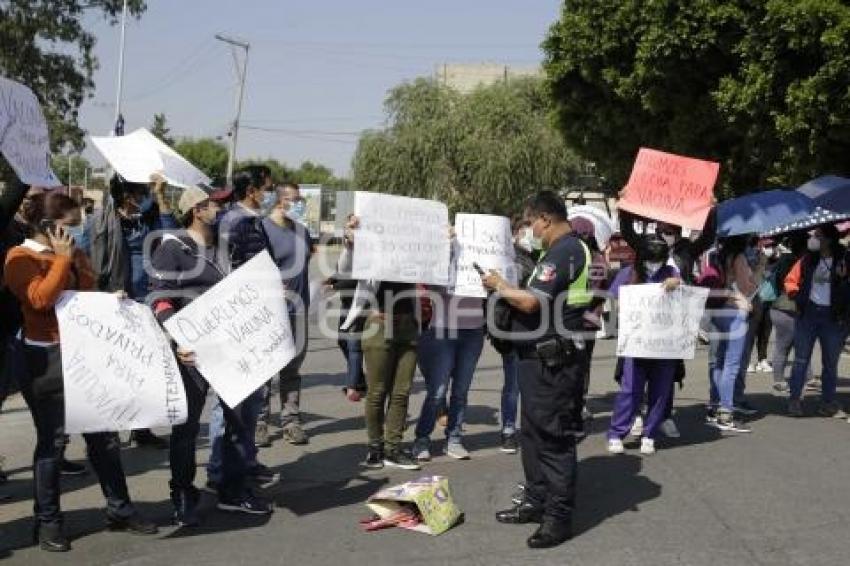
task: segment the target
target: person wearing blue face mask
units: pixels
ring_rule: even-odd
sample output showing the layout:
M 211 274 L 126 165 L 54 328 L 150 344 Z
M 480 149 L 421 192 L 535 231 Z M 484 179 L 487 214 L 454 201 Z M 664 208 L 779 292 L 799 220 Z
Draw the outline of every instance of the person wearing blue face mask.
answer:
M 145 243 L 149 235 L 161 230 L 177 229 L 178 225 L 164 194 L 166 183 L 162 176 L 154 173 L 149 184 L 127 182 L 116 175 L 110 182 L 109 193 L 105 199 L 103 208 L 97 212 L 87 228 L 92 266 L 97 277 L 98 290 L 111 292 L 124 291 L 130 299 L 140 302 L 144 302 L 149 290 L 149 282 L 144 259 Z M 156 436 L 148 429 L 133 431 L 132 437 L 137 445 L 160 449 L 168 449 L 168 442 Z
M 312 242 L 306 226 L 302 219 L 304 201 L 296 184 L 287 183 L 270 193 L 277 197 L 266 218 L 262 219 L 262 226 L 272 259 L 279 268 L 287 297 L 287 305 L 290 322 L 295 337 L 298 354 L 279 374 L 280 401 L 281 405 L 280 423 L 284 440 L 295 445 L 303 445 L 309 441 L 303 429 L 300 413 L 301 376 L 300 369 L 305 357 L 307 341 L 307 313 L 310 303 L 309 280 L 309 265 L 312 252 Z M 269 383 L 256 427 L 256 442 L 258 446 L 269 446 L 268 429 L 271 418 L 271 391 L 273 382 Z

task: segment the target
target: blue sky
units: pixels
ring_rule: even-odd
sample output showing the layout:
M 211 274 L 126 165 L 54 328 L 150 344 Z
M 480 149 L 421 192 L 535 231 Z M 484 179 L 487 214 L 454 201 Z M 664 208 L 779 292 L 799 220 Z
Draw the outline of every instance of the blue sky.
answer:
M 558 13 L 561 0 L 466 0 L 417 2 L 381 0 L 148 0 L 148 11 L 128 25 L 123 109 L 127 131 L 151 124 L 153 113 L 164 112 L 174 135 L 195 137 L 224 135 L 234 114 L 236 83 L 233 60 L 228 48 L 213 38 L 216 32 L 246 39 L 251 46 L 237 157 L 274 157 L 294 166 L 309 158 L 332 167 L 339 176 L 347 174 L 359 131 L 383 124 L 383 101 L 388 90 L 403 81 L 432 74 L 436 64 L 447 62 L 493 62 L 530 66 L 542 60 L 539 44 Z M 118 61 L 119 26 L 112 27 L 91 14 L 86 24 L 97 36 L 95 51 L 101 66 L 95 73 L 96 93 L 81 109 L 80 124 L 91 134 L 104 135 L 113 125 Z M 97 163 L 101 162 L 89 148 L 84 154 Z

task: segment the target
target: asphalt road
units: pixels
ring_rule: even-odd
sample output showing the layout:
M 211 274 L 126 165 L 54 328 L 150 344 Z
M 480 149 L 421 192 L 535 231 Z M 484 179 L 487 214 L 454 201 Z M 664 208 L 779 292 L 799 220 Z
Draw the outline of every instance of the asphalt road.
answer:
M 657 455 L 642 458 L 633 443 L 623 456 L 608 456 L 604 438 L 613 398 L 613 340 L 597 344 L 589 405 L 595 414 L 590 437 L 580 446 L 579 498 L 574 540 L 552 551 L 531 551 L 524 544 L 533 527 L 497 525 L 492 515 L 507 504 L 521 472 L 519 457 L 499 453 L 498 410 L 502 376 L 499 356 L 487 346 L 472 385 L 465 440 L 473 459 L 461 463 L 439 455 L 424 472 L 446 475 L 466 521 L 439 538 L 400 530 L 363 534 L 357 520 L 368 514 L 363 501 L 381 487 L 417 478 L 417 472 L 366 471 L 361 465 L 365 439 L 362 405 L 346 401 L 341 394 L 344 361 L 334 342 L 314 336 L 306 363 L 302 406 L 311 443 L 304 447 L 289 446 L 276 436 L 272 447 L 261 451 L 261 460 L 280 474 L 280 480 L 263 490 L 277 504 L 274 516 L 259 519 L 216 512 L 211 492 L 202 499 L 204 525 L 194 530 L 169 527 L 167 452 L 127 448 L 124 461 L 132 494 L 139 508 L 162 526 L 159 536 L 141 537 L 103 531 L 102 496 L 94 477 L 64 479 L 62 502 L 74 551 L 64 555 L 47 554 L 31 545 L 31 455 L 34 437 L 30 416 L 19 397 L 11 398 L 0 417 L 0 454 L 5 455 L 11 482 L 0 489 L 13 499 L 0 505 L 0 559 L 9 564 L 216 565 L 220 564 L 383 565 L 450 564 L 515 565 L 520 564 L 657 565 L 832 565 L 845 562 L 850 528 L 850 461 L 847 457 L 850 426 L 845 421 L 812 417 L 796 420 L 783 416 L 784 399 L 770 394 L 768 375 L 750 375 L 751 401 L 763 412 L 752 419 L 752 435 L 723 435 L 703 424 L 702 404 L 707 394 L 705 349 L 689 365 L 685 388 L 678 393 L 676 419 L 684 435 L 680 440 L 660 442 Z M 198 486 L 204 484 L 208 449 L 205 426 L 200 435 Z M 422 378 L 417 377 L 410 418 L 415 419 L 424 397 Z M 74 437 L 69 450 L 70 459 L 83 459 L 83 441 Z M 840 382 L 841 399 L 848 404 L 849 380 Z M 841 375 L 849 375 L 846 360 L 842 360 Z

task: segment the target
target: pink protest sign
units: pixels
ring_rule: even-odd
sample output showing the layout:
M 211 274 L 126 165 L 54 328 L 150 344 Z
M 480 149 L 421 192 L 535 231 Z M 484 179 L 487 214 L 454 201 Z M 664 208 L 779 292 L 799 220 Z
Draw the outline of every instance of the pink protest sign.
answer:
M 693 229 L 702 229 L 713 202 L 713 191 L 719 172 L 719 163 L 712 162 L 676 155 L 641 147 L 637 157 L 629 180 L 618 203 L 618 208 L 645 217 Z

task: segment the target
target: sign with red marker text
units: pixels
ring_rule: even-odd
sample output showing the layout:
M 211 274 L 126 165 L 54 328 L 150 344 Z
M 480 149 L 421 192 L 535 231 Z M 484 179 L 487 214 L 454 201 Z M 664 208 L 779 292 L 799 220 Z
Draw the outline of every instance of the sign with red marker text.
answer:
M 618 208 L 648 218 L 693 229 L 702 229 L 706 218 L 713 204 L 713 191 L 719 172 L 719 164 L 641 147 L 636 160 L 630 178 L 621 199 L 617 204 Z

